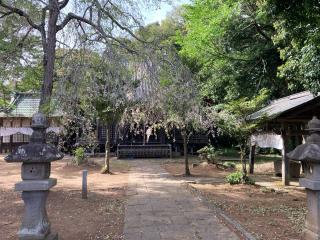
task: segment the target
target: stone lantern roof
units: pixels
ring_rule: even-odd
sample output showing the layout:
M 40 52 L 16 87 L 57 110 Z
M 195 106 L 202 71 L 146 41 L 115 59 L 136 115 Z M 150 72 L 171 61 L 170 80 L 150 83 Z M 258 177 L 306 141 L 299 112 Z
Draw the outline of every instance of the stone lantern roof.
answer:
M 53 145 L 46 143 L 46 131 L 48 124 L 45 115 L 38 113 L 33 115 L 31 128 L 34 130 L 30 139 L 30 143 L 23 145 L 19 147 L 13 152 L 4 159 L 8 162 L 40 163 L 44 163 L 59 160 L 63 158 L 63 154 Z
M 320 121 L 317 117 L 313 117 L 313 118 L 308 124 L 308 129 L 305 130 L 310 134 L 307 138 L 305 144 L 300 145 L 291 152 L 287 154 L 288 158 L 295 160 L 313 162 L 320 162 Z

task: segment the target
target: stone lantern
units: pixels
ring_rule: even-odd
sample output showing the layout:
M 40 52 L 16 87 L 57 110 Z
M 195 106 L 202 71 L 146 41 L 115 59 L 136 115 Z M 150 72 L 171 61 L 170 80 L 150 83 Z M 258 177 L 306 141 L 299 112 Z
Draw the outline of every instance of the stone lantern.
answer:
M 63 158 L 63 154 L 59 152 L 55 146 L 46 143 L 46 130 L 48 126 L 46 117 L 41 113 L 33 114 L 31 127 L 33 132 L 30 138 L 30 143 L 21 146 L 5 158 L 8 163 L 17 162 L 22 162 L 21 175 L 22 181 L 16 184 L 15 185 L 15 191 L 22 191 L 22 198 L 25 204 L 25 208 L 21 226 L 18 232 L 19 240 L 57 240 L 59 235 L 51 233 L 50 224 L 47 216 L 46 207 L 46 202 L 49 191 L 57 182 L 55 178 L 50 178 L 51 162 L 58 160 Z
M 305 178 L 300 179 L 300 185 L 306 188 L 307 195 L 307 199 L 308 211 L 306 219 L 306 229 L 304 233 L 304 239 L 309 240 L 320 240 L 320 121 L 317 117 L 313 117 L 313 118 L 308 124 L 308 129 L 305 131 L 308 131 L 309 135 L 306 140 L 305 144 L 300 145 L 291 152 L 286 155 L 293 160 L 297 160 L 301 161 L 304 167 L 305 173 Z

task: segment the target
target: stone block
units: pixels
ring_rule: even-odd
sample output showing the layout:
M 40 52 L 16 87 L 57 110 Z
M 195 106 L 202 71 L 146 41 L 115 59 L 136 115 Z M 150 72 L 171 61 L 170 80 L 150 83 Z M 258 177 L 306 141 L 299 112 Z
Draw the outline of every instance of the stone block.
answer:
M 308 189 L 315 190 L 320 190 L 320 182 L 318 181 L 311 180 L 306 178 L 301 178 L 303 179 L 299 179 L 299 182 L 300 186 L 304 187 Z
M 50 224 L 48 220 L 45 205 L 46 205 L 46 201 L 49 191 L 22 191 L 22 199 L 24 200 L 25 206 L 24 213 L 21 226 L 18 233 L 19 240 L 45 240 L 50 233 Z
M 49 163 L 24 163 L 22 164 L 21 175 L 23 180 L 35 180 L 48 179 L 50 175 L 51 168 L 51 164 Z
M 44 239 L 47 240 L 58 240 L 58 234 L 56 233 L 51 233 Z
M 15 191 L 46 191 L 48 190 L 57 184 L 57 179 L 53 178 L 49 178 L 51 179 L 41 180 L 25 180 L 16 184 L 15 185 Z

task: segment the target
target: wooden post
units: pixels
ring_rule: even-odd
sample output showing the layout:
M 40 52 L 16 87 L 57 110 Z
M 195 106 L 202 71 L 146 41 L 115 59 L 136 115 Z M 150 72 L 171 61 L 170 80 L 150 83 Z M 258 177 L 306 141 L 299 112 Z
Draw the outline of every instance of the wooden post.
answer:
M 87 180 L 88 172 L 87 170 L 83 170 L 82 173 L 82 199 L 87 199 Z
M 3 153 L 3 138 L 1 135 L 0 140 L 0 153 Z
M 288 139 L 285 131 L 283 131 L 282 136 L 283 141 L 282 158 L 282 182 L 284 186 L 288 186 L 289 184 L 289 160 L 287 156 L 286 157 L 287 151 L 287 141 Z
M 255 153 L 256 145 L 251 145 L 251 142 L 250 144 L 250 148 L 249 163 L 249 173 L 252 174 L 254 173 L 254 169 Z

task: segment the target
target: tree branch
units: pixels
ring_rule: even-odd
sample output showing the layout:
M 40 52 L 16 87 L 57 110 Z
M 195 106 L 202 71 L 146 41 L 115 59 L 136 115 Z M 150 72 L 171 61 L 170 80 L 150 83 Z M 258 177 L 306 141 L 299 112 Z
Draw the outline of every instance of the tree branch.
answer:
M 253 23 L 258 33 L 268 41 L 272 41 L 271 37 L 267 36 L 265 32 L 264 32 L 256 21 L 253 22 Z
M 70 0 L 63 0 L 62 2 L 58 2 L 59 8 L 60 10 L 66 7 L 69 1 Z
M 107 9 L 103 8 L 98 0 L 94 0 L 94 2 L 99 11 L 100 11 L 107 15 L 115 25 L 117 25 L 120 29 L 125 31 L 129 33 L 132 37 L 141 42 L 146 43 L 146 42 L 138 37 L 128 28 L 124 26 L 118 21 L 107 11 L 105 10 Z
M 35 24 L 31 18 L 27 13 L 22 10 L 18 8 L 13 7 L 4 3 L 3 0 L 0 0 L 0 6 L 8 10 L 12 13 L 18 14 L 20 16 L 25 18 L 31 27 L 32 27 L 40 31 L 41 27 L 39 25 Z
M 30 27 L 24 36 L 19 42 L 17 45 L 17 46 L 22 48 L 23 46 L 24 41 L 25 41 L 32 30 L 34 28 Z

